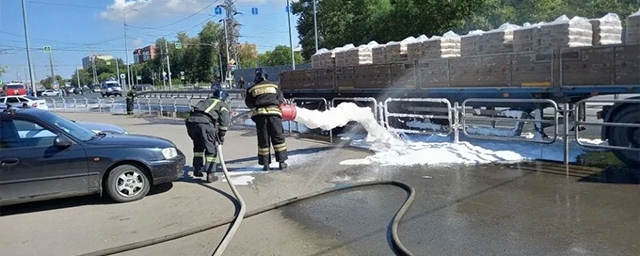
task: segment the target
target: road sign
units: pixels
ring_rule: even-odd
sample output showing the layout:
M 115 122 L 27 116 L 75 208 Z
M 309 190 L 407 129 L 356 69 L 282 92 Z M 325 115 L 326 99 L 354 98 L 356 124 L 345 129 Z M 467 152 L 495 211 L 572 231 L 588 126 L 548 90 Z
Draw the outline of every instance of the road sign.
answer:
M 43 51 L 46 53 L 51 53 L 52 51 L 52 50 L 51 46 L 46 45 L 46 46 L 43 47 Z
M 110 65 L 111 63 L 112 62 L 108 61 L 107 60 L 106 65 Z
M 185 76 L 181 76 L 180 80 L 181 78 L 181 80 L 185 80 Z
M 232 65 L 235 65 L 236 63 L 234 59 L 231 59 L 229 63 Z
M 180 75 L 184 75 L 185 72 L 184 71 L 180 71 Z
M 120 74 L 120 78 L 123 79 L 127 78 L 126 77 L 126 75 L 124 74 Z
M 214 14 L 217 15 L 222 14 L 222 8 L 218 6 L 218 8 L 217 6 L 214 10 Z
M 168 75 L 167 74 L 167 73 L 163 71 L 162 74 L 164 76 Z
M 181 42 L 176 42 L 175 45 L 176 50 L 177 49 L 181 49 L 182 47 L 182 46 Z
M 258 13 L 258 8 L 257 7 L 253 7 L 252 9 L 251 7 L 251 11 L 252 15 L 257 15 Z
M 136 80 L 142 80 L 142 77 L 140 76 L 135 77 L 138 79 Z

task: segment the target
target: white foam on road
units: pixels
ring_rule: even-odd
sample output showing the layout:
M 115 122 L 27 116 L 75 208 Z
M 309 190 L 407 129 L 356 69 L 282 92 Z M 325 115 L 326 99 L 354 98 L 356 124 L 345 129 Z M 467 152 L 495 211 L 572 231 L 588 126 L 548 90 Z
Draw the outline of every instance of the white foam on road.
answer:
M 564 161 L 564 147 L 563 142 L 560 138 L 554 144 L 541 144 L 533 142 L 518 142 L 512 141 L 508 142 L 470 139 L 455 144 L 450 137 L 435 135 L 430 136 L 407 136 L 406 146 L 393 146 L 367 142 L 364 138 L 352 140 L 351 145 L 372 150 L 375 154 L 362 159 L 353 159 L 340 162 L 341 165 L 370 165 L 393 166 L 432 165 L 450 165 L 459 164 L 468 165 L 494 163 L 509 163 L 541 160 Z M 569 142 L 569 161 L 575 162 L 578 156 L 588 151 L 574 141 Z M 601 144 L 606 143 L 599 140 L 592 140 L 581 139 L 582 144 Z
M 246 175 L 241 175 L 243 176 L 234 177 L 230 177 L 231 181 L 231 184 L 236 185 L 248 185 L 253 184 L 253 180 L 256 179 L 252 176 Z M 223 179 L 222 181 L 224 182 L 228 182 L 227 179 Z

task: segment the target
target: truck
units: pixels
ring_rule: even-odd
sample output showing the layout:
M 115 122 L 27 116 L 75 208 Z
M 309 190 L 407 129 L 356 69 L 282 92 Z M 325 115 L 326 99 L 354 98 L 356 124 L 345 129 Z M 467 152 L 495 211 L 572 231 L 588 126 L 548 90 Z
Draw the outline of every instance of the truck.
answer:
M 388 98 L 444 98 L 452 102 L 462 102 L 468 99 L 495 99 L 496 102 L 477 102 L 466 105 L 479 110 L 474 115 L 497 116 L 496 107 L 504 106 L 499 99 L 516 99 L 508 107 L 532 114 L 539 109 L 542 114 L 542 106 L 527 99 L 549 99 L 560 104 L 567 103 L 572 107 L 583 100 L 600 95 L 640 94 L 640 44 L 613 44 L 607 45 L 553 49 L 548 52 L 531 51 L 444 58 L 422 59 L 389 63 L 304 69 L 281 72 L 277 80 L 286 98 L 323 98 L 327 100 L 346 97 L 373 98 L 380 102 Z M 627 126 L 603 126 L 600 137 L 611 146 L 621 147 L 612 151 L 621 161 L 631 166 L 640 166 L 640 153 L 622 148 L 640 148 L 640 128 Z M 618 102 L 609 106 L 603 106 L 596 116 L 604 122 L 634 124 L 640 124 L 640 104 L 633 102 Z M 437 113 L 432 102 L 408 101 L 395 105 L 389 111 L 429 116 Z M 403 121 L 401 116 L 394 125 L 402 126 Z M 448 120 L 440 120 L 441 125 L 450 125 Z M 535 130 L 544 136 L 544 127 Z M 303 104 L 321 104 L 318 102 L 307 102 Z M 582 103 L 581 115 L 585 112 Z M 637 101 L 640 97 L 629 97 Z M 562 115 L 569 116 L 560 110 Z

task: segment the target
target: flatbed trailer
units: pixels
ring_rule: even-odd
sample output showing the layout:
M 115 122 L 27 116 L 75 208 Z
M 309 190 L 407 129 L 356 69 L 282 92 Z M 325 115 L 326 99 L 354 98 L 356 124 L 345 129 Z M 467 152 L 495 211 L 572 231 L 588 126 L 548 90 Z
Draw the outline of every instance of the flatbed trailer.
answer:
M 615 45 L 580 47 L 544 52 L 524 52 L 435 59 L 426 59 L 408 62 L 311 69 L 286 71 L 279 74 L 279 85 L 286 98 L 322 98 L 329 102 L 335 98 L 369 97 L 381 102 L 389 98 L 443 98 L 453 102 L 463 102 L 469 99 L 496 99 L 495 103 L 476 101 L 465 106 L 486 109 L 482 115 L 495 115 L 494 108 L 504 106 L 499 99 L 523 99 L 521 103 L 510 103 L 508 107 L 530 113 L 543 108 L 540 104 L 525 100 L 538 99 L 549 99 L 559 104 L 567 103 L 571 106 L 593 96 L 608 95 L 640 94 L 640 44 L 632 45 Z M 609 106 L 604 106 L 597 116 L 607 123 L 625 123 L 640 124 L 640 104 L 633 102 L 619 102 Z M 604 125 L 600 139 L 609 141 L 611 146 L 640 148 L 640 128 L 635 127 L 619 128 Z M 402 102 L 394 112 L 430 115 L 438 104 L 422 102 Z M 632 166 L 640 166 L 640 153 L 636 151 L 614 150 L 619 159 Z M 317 101 L 302 104 L 323 104 Z M 584 103 L 582 109 L 579 113 L 584 114 Z

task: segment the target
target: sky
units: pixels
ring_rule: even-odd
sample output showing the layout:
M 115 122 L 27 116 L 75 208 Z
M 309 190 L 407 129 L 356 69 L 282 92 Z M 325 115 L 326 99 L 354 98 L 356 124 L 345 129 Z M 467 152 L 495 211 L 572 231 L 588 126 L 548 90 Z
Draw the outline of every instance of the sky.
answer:
M 214 9 L 218 4 L 222 4 L 223 0 L 35 0 L 24 0 L 26 5 L 29 40 L 36 81 L 43 79 L 50 75 L 49 55 L 41 49 L 45 46 L 51 46 L 54 73 L 69 79 L 77 67 L 82 68 L 82 58 L 94 53 L 111 55 L 126 60 L 123 13 L 125 12 L 128 55 L 129 63 L 133 62 L 133 49 L 153 44 L 157 38 L 164 36 L 173 41 L 178 31 L 185 31 L 191 36 L 195 36 L 200 30 L 202 25 L 209 20 L 217 22 L 221 19 L 222 15 L 214 15 Z M 287 0 L 236 0 L 235 5 L 237 11 L 243 13 L 235 17 L 241 25 L 240 34 L 240 43 L 248 42 L 256 44 L 260 53 L 273 49 L 277 45 L 290 45 L 286 8 Z M 1 76 L 6 83 L 12 80 L 29 80 L 28 65 L 21 0 L 1 0 L 0 5 L 0 67 L 6 68 L 6 73 Z M 299 42 L 296 29 L 297 17 L 291 15 L 291 29 L 294 48 Z M 252 7 L 258 8 L 258 15 L 252 15 Z

